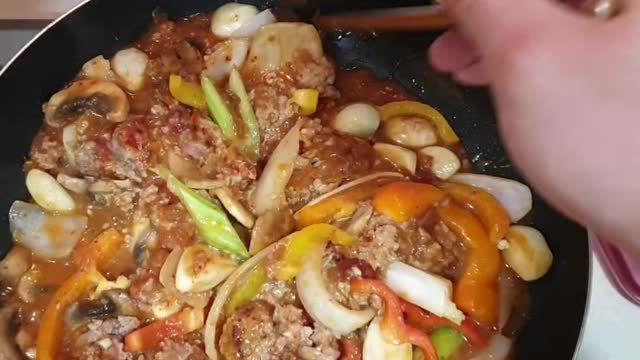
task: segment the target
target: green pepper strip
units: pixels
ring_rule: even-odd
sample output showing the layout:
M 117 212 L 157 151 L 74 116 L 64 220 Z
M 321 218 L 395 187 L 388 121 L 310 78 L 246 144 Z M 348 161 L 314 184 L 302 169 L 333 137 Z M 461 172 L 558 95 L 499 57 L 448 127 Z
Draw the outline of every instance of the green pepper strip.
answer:
M 243 282 L 231 295 L 225 306 L 225 313 L 230 314 L 238 307 L 243 305 L 253 300 L 260 290 L 263 284 L 268 281 L 268 276 L 265 267 L 260 264 L 249 273 Z
M 260 127 L 253 108 L 248 94 L 238 71 L 234 68 L 230 74 L 229 83 L 229 87 L 231 91 L 239 100 L 239 111 L 248 133 L 248 138 L 243 141 L 243 150 L 245 154 L 254 161 L 257 161 L 259 156 L 260 138 Z
M 464 339 L 460 333 L 456 330 L 448 327 L 441 327 L 434 330 L 430 335 L 431 340 L 435 348 L 438 355 L 439 359 L 447 359 L 451 357 L 460 347 L 463 343 Z
M 190 214 L 195 222 L 197 228 L 201 237 L 208 245 L 244 260 L 248 258 L 249 254 L 244 244 L 240 238 L 223 210 L 200 195 L 182 183 L 165 168 L 161 167 L 156 169 L 156 173 L 167 182 L 167 186 L 172 193 L 177 196 Z
M 205 99 L 210 113 L 214 120 L 220 128 L 221 132 L 227 143 L 233 143 L 236 137 L 236 131 L 233 117 L 220 94 L 210 79 L 203 73 L 201 76 L 201 84 Z

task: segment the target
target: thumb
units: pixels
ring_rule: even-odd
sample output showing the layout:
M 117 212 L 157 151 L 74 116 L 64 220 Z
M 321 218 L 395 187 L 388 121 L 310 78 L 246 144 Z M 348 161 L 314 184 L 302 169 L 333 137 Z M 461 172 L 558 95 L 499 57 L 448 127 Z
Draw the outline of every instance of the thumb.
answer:
M 480 50 L 481 54 L 486 55 L 498 49 L 504 48 L 519 40 L 521 36 L 526 36 L 544 31 L 549 28 L 552 24 L 567 20 L 572 14 L 561 5 L 550 0 L 528 0 L 524 1 L 504 0 L 439 0 L 445 9 L 454 17 L 456 24 L 465 36 Z

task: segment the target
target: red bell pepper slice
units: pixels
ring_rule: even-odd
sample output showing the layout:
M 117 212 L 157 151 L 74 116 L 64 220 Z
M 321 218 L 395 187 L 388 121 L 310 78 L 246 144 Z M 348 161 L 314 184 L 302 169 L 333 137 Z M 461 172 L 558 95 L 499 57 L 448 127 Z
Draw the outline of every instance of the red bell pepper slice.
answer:
M 401 299 L 389 288 L 384 283 L 379 280 L 367 279 L 353 279 L 351 282 L 351 291 L 355 293 L 366 295 L 377 295 L 384 301 L 384 309 L 382 319 L 380 326 L 384 336 L 391 342 L 396 343 L 410 343 L 420 348 L 423 354 L 425 360 L 439 360 L 436 351 L 428 335 L 422 331 L 405 323 Z
M 467 340 L 471 345 L 477 348 L 483 348 L 488 345 L 489 337 L 487 333 L 481 328 L 468 318 L 463 321 L 461 325 L 458 325 L 446 319 L 430 313 L 415 305 L 402 300 L 401 299 L 403 309 L 407 323 L 423 330 L 431 330 L 438 327 L 449 327 L 458 330 Z

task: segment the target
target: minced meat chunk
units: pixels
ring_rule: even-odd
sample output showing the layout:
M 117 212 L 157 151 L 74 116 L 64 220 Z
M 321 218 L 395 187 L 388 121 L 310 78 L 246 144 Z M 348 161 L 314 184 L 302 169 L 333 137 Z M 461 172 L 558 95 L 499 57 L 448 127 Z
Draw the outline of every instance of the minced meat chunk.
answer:
M 403 262 L 425 271 L 431 272 L 455 280 L 461 267 L 462 262 L 464 258 L 464 248 L 462 244 L 451 230 L 443 222 L 438 222 L 430 228 L 430 232 L 413 222 L 403 224 L 403 230 L 400 237 L 400 245 L 398 253 Z
M 336 337 L 319 323 L 309 324 L 309 320 L 303 310 L 293 305 L 272 305 L 262 300 L 257 300 L 238 308 L 228 319 L 224 325 L 219 344 L 220 351 L 226 359 L 271 360 L 292 360 L 297 359 L 320 360 L 335 360 L 340 356 Z
M 398 259 L 398 250 L 400 246 L 399 239 L 399 231 L 397 227 L 387 216 L 379 214 L 374 214 L 369 220 L 362 233 L 355 245 L 349 246 L 340 246 L 336 247 L 337 251 L 347 258 L 359 259 L 371 265 L 373 269 L 379 272 L 384 271 L 390 263 Z

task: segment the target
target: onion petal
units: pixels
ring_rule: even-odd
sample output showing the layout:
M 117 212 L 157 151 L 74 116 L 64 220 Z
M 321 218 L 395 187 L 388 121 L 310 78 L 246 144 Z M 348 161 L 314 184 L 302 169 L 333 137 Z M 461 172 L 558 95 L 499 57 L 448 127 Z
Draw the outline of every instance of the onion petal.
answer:
M 250 258 L 232 273 L 227 279 L 217 290 L 216 296 L 208 314 L 204 328 L 204 338 L 205 350 L 210 360 L 218 360 L 217 345 L 218 323 L 224 312 L 224 307 L 227 302 L 230 295 L 236 287 L 239 280 L 259 264 L 266 258 L 280 249 L 285 244 L 289 241 L 289 236 L 264 249 L 254 256 Z
M 161 268 L 159 275 L 159 280 L 162 285 L 169 290 L 172 295 L 187 304 L 197 309 L 201 309 L 207 306 L 214 291 L 209 291 L 194 293 L 181 293 L 177 291 L 175 284 L 175 276 L 180 258 L 184 250 L 176 247 L 165 260 L 165 262 Z
M 380 329 L 380 318 L 376 317 L 369 325 L 366 335 L 363 347 L 363 360 L 412 360 L 412 347 L 411 343 L 395 344 L 386 341 Z
M 326 286 L 322 271 L 323 256 L 327 241 L 320 241 L 307 249 L 307 253 L 302 261 L 302 265 L 296 279 L 296 284 L 298 295 L 305 309 L 313 319 L 319 322 L 328 328 L 334 333 L 340 336 L 349 334 L 368 323 L 375 315 L 374 309 L 355 310 L 349 309 L 334 300 Z
M 464 173 L 453 175 L 449 180 L 455 182 L 462 183 L 480 188 L 492 194 L 502 206 L 508 214 L 512 222 L 516 222 L 522 219 L 532 208 L 532 194 L 530 188 L 524 184 L 513 180 L 487 175 Z
M 466 316 L 458 309 L 451 299 L 452 295 L 452 282 L 439 276 L 428 273 L 398 261 L 396 261 L 390 264 L 386 272 L 384 282 L 388 286 L 397 294 L 404 299 L 438 316 L 446 318 L 459 326 Z
M 47 214 L 43 209 L 36 205 L 20 201 L 15 201 L 9 211 L 10 228 L 16 242 L 32 250 L 36 256 L 49 260 L 62 259 L 68 256 L 81 237 L 88 224 L 88 220 L 86 216 L 80 215 L 55 215 Z
M 299 121 L 286 135 L 280 142 L 274 151 L 265 167 L 256 187 L 255 194 L 255 211 L 258 216 L 262 215 L 268 211 L 279 208 L 286 202 L 285 189 L 293 171 L 294 163 L 299 151 L 300 133 L 301 125 Z
M 491 339 L 487 348 L 473 356 L 472 360 L 502 360 L 506 359 L 510 352 L 512 343 L 512 340 L 499 334 L 495 334 Z
M 265 25 L 271 24 L 276 22 L 277 20 L 269 8 L 259 13 L 244 23 L 236 30 L 231 34 L 231 38 L 252 37 L 258 30 L 258 29 Z

